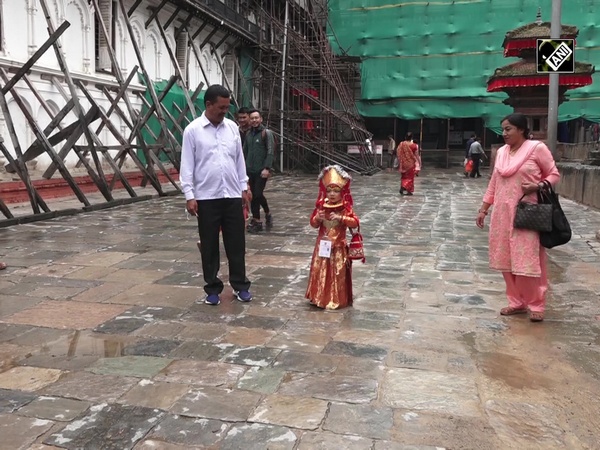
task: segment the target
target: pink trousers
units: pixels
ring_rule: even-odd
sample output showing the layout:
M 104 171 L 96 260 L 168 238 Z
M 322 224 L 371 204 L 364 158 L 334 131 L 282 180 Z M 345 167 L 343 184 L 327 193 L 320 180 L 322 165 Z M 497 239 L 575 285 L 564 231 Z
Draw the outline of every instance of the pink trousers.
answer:
M 545 306 L 545 297 L 548 287 L 546 256 L 545 249 L 540 246 L 540 261 L 541 277 L 532 277 L 515 275 L 510 272 L 502 272 L 503 274 L 506 286 L 506 293 L 510 307 L 517 309 L 528 309 L 533 312 L 544 312 Z

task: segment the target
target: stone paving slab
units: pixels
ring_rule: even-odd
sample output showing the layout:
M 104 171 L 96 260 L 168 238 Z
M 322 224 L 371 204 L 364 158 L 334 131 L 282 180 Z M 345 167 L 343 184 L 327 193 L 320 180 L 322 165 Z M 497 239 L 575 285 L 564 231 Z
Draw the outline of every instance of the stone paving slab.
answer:
M 500 317 L 497 312 L 505 303 L 503 278 L 488 268 L 487 231 L 473 225 L 487 179 L 467 180 L 457 171 L 424 169 L 412 198 L 398 196 L 398 175 L 385 172 L 372 177 L 354 177 L 353 192 L 367 251 L 367 263 L 353 263 L 354 307 L 338 311 L 321 311 L 309 305 L 304 296 L 316 233 L 307 223 L 318 187 L 314 177 L 273 177 L 266 192 L 276 220 L 273 231 L 247 236 L 247 270 L 255 300 L 248 305 L 234 300 L 222 248 L 221 275 L 226 285 L 218 307 L 205 305 L 195 223 L 182 219 L 183 198 L 173 197 L 0 230 L 0 254 L 10 267 L 0 273 L 0 434 L 14 449 L 49 450 L 64 448 L 102 448 L 175 450 L 206 449 L 355 449 L 384 450 L 576 448 L 595 449 L 600 422 L 598 392 L 600 377 L 597 300 L 600 296 L 600 248 L 591 230 L 600 229 L 600 213 L 562 200 L 575 234 L 569 244 L 549 251 L 550 285 L 547 318 L 543 324 L 531 324 L 526 317 Z

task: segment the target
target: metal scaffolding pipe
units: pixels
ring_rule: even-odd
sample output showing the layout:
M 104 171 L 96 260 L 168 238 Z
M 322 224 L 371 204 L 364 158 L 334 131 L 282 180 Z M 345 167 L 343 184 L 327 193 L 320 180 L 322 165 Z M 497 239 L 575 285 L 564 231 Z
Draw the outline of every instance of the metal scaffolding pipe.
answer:
M 547 142 L 553 156 L 556 157 L 557 143 L 558 110 L 559 104 L 559 73 L 549 73 L 549 91 L 548 114 L 548 125 Z M 559 39 L 561 36 L 561 0 L 552 0 L 552 14 L 550 35 L 551 39 Z
M 284 160 L 283 156 L 284 150 L 284 120 L 285 98 L 286 74 L 287 52 L 287 46 L 289 22 L 289 2 L 286 0 L 285 9 L 285 17 L 283 41 L 282 60 L 281 80 L 280 103 L 280 159 L 280 172 L 283 172 L 284 168 Z

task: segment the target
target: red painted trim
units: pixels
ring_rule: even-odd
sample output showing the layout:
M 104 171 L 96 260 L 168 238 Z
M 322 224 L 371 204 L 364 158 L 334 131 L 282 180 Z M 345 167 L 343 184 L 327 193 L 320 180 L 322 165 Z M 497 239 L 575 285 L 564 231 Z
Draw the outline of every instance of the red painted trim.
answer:
M 513 77 L 499 78 L 495 79 L 488 83 L 487 92 L 495 92 L 500 91 L 506 88 L 525 87 L 545 86 L 549 85 L 549 76 L 545 75 L 537 75 L 533 76 Z M 592 83 L 592 76 L 588 74 L 584 74 L 580 75 L 576 74 L 561 74 L 559 78 L 559 86 L 566 86 L 568 89 L 581 87 L 589 85 Z
M 58 178 L 47 180 L 44 179 L 32 181 L 33 185 L 40 195 L 45 200 L 74 196 L 73 192 L 66 181 L 62 178 Z M 21 181 L 12 181 L 8 182 L 0 182 L 0 198 L 7 204 L 21 203 L 29 201 L 25 184 Z M 73 178 L 81 190 L 85 193 L 92 193 L 99 192 L 95 184 L 89 176 L 78 176 Z M 124 172 L 125 176 L 132 187 L 138 187 L 142 185 L 143 175 L 141 172 Z M 169 175 L 175 180 L 179 180 L 179 175 L 176 169 L 169 169 Z M 169 180 L 161 173 L 157 173 L 160 183 L 169 183 Z M 114 189 L 123 189 L 122 182 L 116 181 Z M 106 177 L 109 183 L 112 181 L 113 175 L 108 173 Z M 152 189 L 151 185 L 148 182 L 148 186 Z

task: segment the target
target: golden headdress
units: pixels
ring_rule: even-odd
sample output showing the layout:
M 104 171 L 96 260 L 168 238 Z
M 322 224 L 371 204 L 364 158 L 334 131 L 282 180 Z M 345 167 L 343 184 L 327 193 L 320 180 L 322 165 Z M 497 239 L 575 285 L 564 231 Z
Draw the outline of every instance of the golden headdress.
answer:
M 331 165 L 324 168 L 319 175 L 319 196 L 316 203 L 317 207 L 335 208 L 343 205 L 349 207 L 351 207 L 354 202 L 350 193 L 351 176 L 339 165 Z M 327 187 L 334 186 L 341 188 L 342 200 L 339 204 L 333 205 L 329 205 L 327 202 Z

